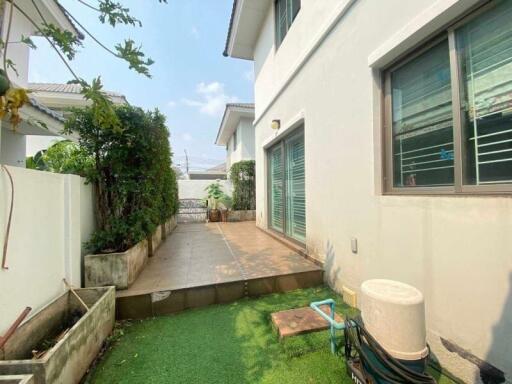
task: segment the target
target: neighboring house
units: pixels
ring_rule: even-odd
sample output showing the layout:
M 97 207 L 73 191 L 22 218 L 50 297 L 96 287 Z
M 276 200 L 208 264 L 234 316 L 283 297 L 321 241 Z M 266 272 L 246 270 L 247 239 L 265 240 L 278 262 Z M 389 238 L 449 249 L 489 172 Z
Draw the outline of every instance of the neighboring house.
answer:
M 257 225 L 303 245 L 309 254 L 324 263 L 328 283 L 340 292 L 348 288 L 358 292 L 361 283 L 370 278 L 390 278 L 417 286 L 425 295 L 428 340 L 434 354 L 446 368 L 467 382 L 512 382 L 512 235 L 512 1 L 445 0 L 385 1 L 342 0 L 235 0 L 224 55 L 255 61 L 255 151 L 257 183 Z
M 226 150 L 226 168 L 228 172 L 232 164 L 244 160 L 255 160 L 254 133 L 253 123 L 254 117 L 254 104 L 244 103 L 233 103 L 226 105 L 225 111 L 219 129 L 215 143 L 216 145 L 225 146 Z
M 223 163 L 208 169 L 204 171 L 189 171 L 187 179 L 190 180 L 226 180 L 227 178 L 226 168 L 226 164 Z
M 26 135 L 49 136 L 54 136 L 59 134 L 63 127 L 63 118 L 60 114 L 56 113 L 31 96 L 30 103 L 19 110 L 23 121 L 14 131 L 6 116 L 1 122 L 0 143 L 0 163 L 8 165 L 24 167 L 26 152 Z M 9 38 L 8 57 L 15 63 L 17 73 L 11 69 L 7 70 L 13 86 L 27 88 L 28 84 L 29 53 L 30 49 L 28 45 L 20 43 L 22 37 L 33 36 L 37 34 L 34 27 L 18 10 L 14 9 L 12 26 Z M 35 0 L 46 21 L 74 34 L 81 36 L 67 16 L 63 8 L 55 0 Z M 4 1 L 4 8 L 1 32 L 2 40 L 6 38 L 9 16 L 9 8 Z M 32 3 L 28 2 L 19 2 L 16 4 L 36 20 L 40 17 L 35 13 Z
M 69 114 L 69 109 L 75 107 L 82 108 L 90 104 L 90 101 L 85 100 L 81 93 L 82 87 L 78 84 L 41 83 L 29 83 L 28 87 L 34 97 L 40 102 L 51 109 L 60 113 L 65 117 Z M 119 93 L 110 91 L 103 91 L 113 103 L 118 105 L 123 104 L 129 104 L 125 96 Z
M 27 135 L 56 136 L 63 128 L 63 116 L 43 105 L 31 96 L 31 102 L 19 110 L 23 120 L 14 133 L 6 117 L 1 122 L 0 164 L 15 166 L 0 170 L 0 247 L 8 269 L 0 267 L 0 334 L 4 335 L 24 308 L 28 306 L 32 308 L 30 316 L 65 291 L 63 278 L 76 287 L 81 287 L 82 257 L 86 252 L 84 244 L 90 237 L 95 228 L 94 204 L 92 186 L 76 175 L 61 174 L 24 169 L 26 152 L 25 148 Z M 28 88 L 29 47 L 20 43 L 21 36 L 31 36 L 35 34 L 34 28 L 16 9 L 13 14 L 8 57 L 15 62 L 18 74 L 8 71 L 14 86 Z M 74 34 L 80 35 L 67 18 L 64 10 L 53 0 L 29 0 L 15 3 L 37 20 L 39 16 L 35 9 L 34 3 L 48 22 Z M 5 39 L 9 15 L 9 1 L 3 1 L 2 39 Z M 11 229 L 7 237 L 7 228 Z

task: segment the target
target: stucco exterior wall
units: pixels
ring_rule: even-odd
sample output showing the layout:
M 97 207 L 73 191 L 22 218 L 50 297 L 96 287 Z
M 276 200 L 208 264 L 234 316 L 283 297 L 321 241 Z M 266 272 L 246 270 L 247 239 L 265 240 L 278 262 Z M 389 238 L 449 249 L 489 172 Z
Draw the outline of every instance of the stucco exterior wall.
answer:
M 7 125 L 3 123 L 4 127 L 0 128 L 1 132 L 0 133 L 1 137 L 0 144 L 0 163 L 3 164 L 19 167 L 25 167 L 26 163 L 26 136 L 22 134 L 13 131 L 5 127 Z
M 257 204 L 257 225 L 267 228 L 267 187 L 265 147 L 300 124 L 304 124 L 305 140 L 307 249 L 311 255 L 325 262 L 326 277 L 337 291 L 344 285 L 358 292 L 362 281 L 373 278 L 390 278 L 414 285 L 425 294 L 428 336 L 434 354 L 444 366 L 467 382 L 481 382 L 479 368 L 455 351 L 449 352 L 441 337 L 505 372 L 508 380 L 512 380 L 512 361 L 510 357 L 512 342 L 512 237 L 508 235 L 512 227 L 512 198 L 508 196 L 383 196 L 381 189 L 379 75 L 368 66 L 370 55 L 420 14 L 428 14 L 433 3 L 429 0 L 355 1 L 313 52 L 297 69 L 297 64 L 305 57 L 308 46 L 325 26 L 328 15 L 348 1 L 340 0 L 303 0 L 301 10 L 280 48 L 275 52 L 273 36 L 274 20 L 271 8 L 255 49 L 256 149 Z M 277 133 L 270 128 L 272 119 L 280 119 L 282 127 Z M 351 237 L 358 239 L 359 253 L 351 253 Z M 294 67 L 298 70 L 293 78 L 289 78 Z
M 25 44 L 15 43 L 8 46 L 8 58 L 12 60 L 15 64 L 17 73 L 9 68 L 8 71 L 9 78 L 17 85 L 21 87 L 27 87 L 28 79 L 29 61 L 30 47 Z M 34 35 L 35 29 L 28 19 L 25 18 L 19 11 L 15 9 L 13 15 L 13 19 L 9 39 L 10 42 L 19 42 L 23 36 L 25 37 Z M 2 35 L 6 37 L 9 17 L 9 7 L 6 8 L 2 24 Z
M 80 288 L 81 282 L 80 266 L 83 242 L 87 240 L 93 228 L 92 194 L 89 186 L 84 186 L 82 178 L 72 175 L 55 174 L 15 167 L 10 167 L 15 189 L 13 214 L 7 252 L 7 270 L 0 269 L 0 305 L 2 309 L 0 319 L 0 335 L 4 332 L 26 306 L 31 306 L 34 312 L 66 290 L 61 279 L 65 278 L 72 284 Z M 0 173 L 0 250 L 3 246 L 12 190 L 6 173 L 3 169 Z
M 255 141 L 254 130 L 251 119 L 245 118 L 241 118 L 237 126 L 237 147 L 234 151 L 234 135 L 231 136 L 227 150 L 226 157 L 226 168 L 228 171 L 232 164 L 244 160 L 255 160 Z
M 178 182 L 178 194 L 180 199 L 202 199 L 206 198 L 207 194 L 205 188 L 209 185 L 216 182 L 215 180 L 183 180 L 179 179 Z M 221 185 L 224 192 L 229 195 L 232 195 L 232 186 L 230 180 L 220 180 L 219 182 Z

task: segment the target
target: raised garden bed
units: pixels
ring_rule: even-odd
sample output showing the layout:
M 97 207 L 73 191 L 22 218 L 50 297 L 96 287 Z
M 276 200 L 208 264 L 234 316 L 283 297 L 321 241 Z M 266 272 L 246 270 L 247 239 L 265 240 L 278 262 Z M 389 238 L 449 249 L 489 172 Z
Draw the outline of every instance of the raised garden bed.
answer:
M 33 376 L 34 375 L 10 375 L 8 376 L 0 376 L 0 384 L 34 384 L 35 382 Z
M 41 309 L 19 327 L 5 345 L 0 354 L 0 375 L 12 375 L 33 374 L 35 384 L 68 383 L 78 383 L 100 350 L 104 341 L 112 331 L 115 319 L 115 291 L 113 287 L 76 289 L 76 292 L 89 308 L 88 312 L 73 294 L 68 291 Z
M 87 255 L 84 259 L 85 275 L 85 287 L 115 286 L 118 289 L 126 289 L 131 286 L 145 266 L 149 257 L 153 255 L 163 240 L 176 226 L 176 217 L 174 216 L 164 224 L 158 227 L 154 234 L 147 239 L 140 242 L 138 244 L 124 252 Z
M 256 217 L 256 211 L 254 210 L 235 210 L 231 211 L 227 211 L 227 221 L 230 222 L 251 221 L 255 221 Z
M 135 280 L 143 269 L 147 261 L 149 253 L 148 244 L 148 240 L 143 240 L 133 247 L 124 252 L 116 253 L 87 255 L 84 259 L 85 273 L 85 287 L 115 286 L 118 289 L 127 289 Z

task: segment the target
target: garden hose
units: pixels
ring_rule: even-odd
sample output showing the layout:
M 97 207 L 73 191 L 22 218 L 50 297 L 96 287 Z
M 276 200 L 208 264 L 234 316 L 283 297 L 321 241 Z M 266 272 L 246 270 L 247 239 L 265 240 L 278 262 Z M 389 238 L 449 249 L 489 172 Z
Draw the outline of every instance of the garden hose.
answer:
M 345 322 L 344 338 L 345 342 L 345 357 L 347 362 L 359 359 L 361 368 L 365 376 L 384 380 L 390 383 L 397 384 L 436 384 L 435 380 L 431 375 L 414 371 L 405 366 L 401 362 L 390 355 L 367 331 L 360 320 L 348 319 Z M 381 366 L 376 365 L 366 351 L 361 347 L 366 344 Z M 369 367 L 373 374 L 368 374 L 364 367 Z

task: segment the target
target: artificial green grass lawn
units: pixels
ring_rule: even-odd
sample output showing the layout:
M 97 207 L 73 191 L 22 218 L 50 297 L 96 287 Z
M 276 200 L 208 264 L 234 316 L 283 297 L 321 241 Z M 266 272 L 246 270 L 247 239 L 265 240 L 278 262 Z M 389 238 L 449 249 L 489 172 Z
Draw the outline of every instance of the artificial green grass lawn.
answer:
M 354 316 L 357 312 L 343 303 L 337 294 L 325 287 L 267 296 L 257 299 L 245 299 L 232 304 L 212 306 L 188 311 L 175 315 L 155 318 L 123 324 L 117 332 L 122 334 L 99 363 L 86 382 L 95 384 L 132 383 L 204 384 L 273 383 L 285 384 L 290 383 L 352 383 L 346 372 L 343 357 L 331 355 L 327 331 L 292 337 L 280 342 L 271 324 L 270 314 L 277 311 L 307 306 L 312 301 L 333 297 L 337 302 L 336 311 L 345 315 Z M 438 383 L 448 384 L 453 382 L 443 377 Z

